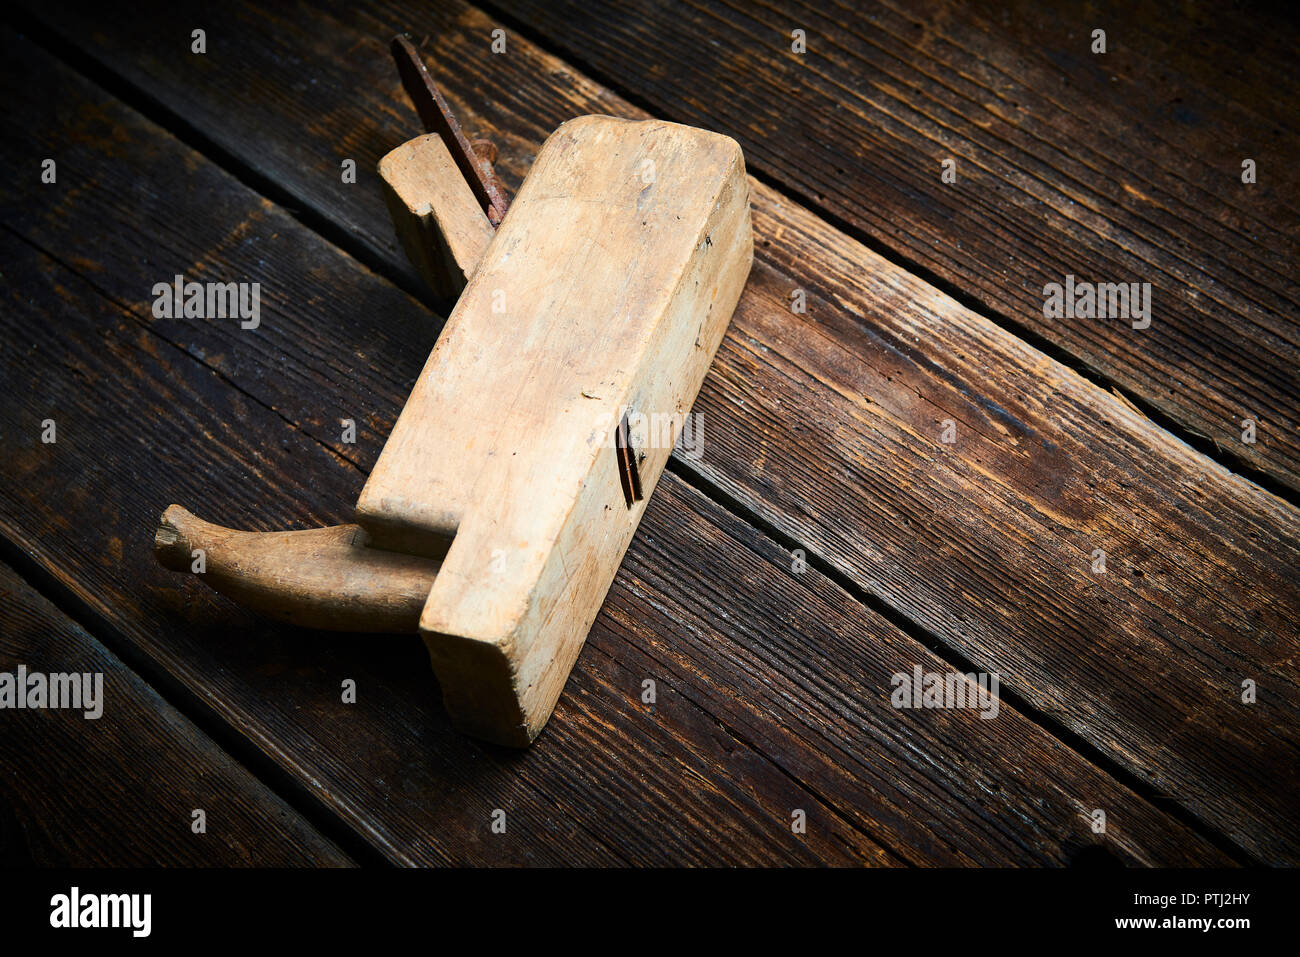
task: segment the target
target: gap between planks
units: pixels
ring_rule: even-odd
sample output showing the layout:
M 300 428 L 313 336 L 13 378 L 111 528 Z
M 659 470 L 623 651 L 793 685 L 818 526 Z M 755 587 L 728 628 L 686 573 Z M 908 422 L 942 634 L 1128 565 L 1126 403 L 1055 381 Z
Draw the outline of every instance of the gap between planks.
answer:
M 104 677 L 100 701 L 106 713 L 79 732 L 80 713 L 49 710 L 48 717 L 12 730 L 13 757 L 41 745 L 49 731 L 66 742 L 52 761 L 66 773 L 34 772 L 33 791 L 16 771 L 13 781 L 19 830 L 0 852 L 1 857 L 27 846 L 29 863 L 80 866 L 121 864 L 123 852 L 137 866 L 220 863 L 225 866 L 354 865 L 355 861 L 292 804 L 175 707 L 149 683 L 11 565 L 0 560 L 0 625 L 7 619 L 14 632 L 0 628 L 0 651 L 39 671 L 46 656 L 66 674 L 68 654 L 81 661 L 71 673 L 83 673 L 86 666 Z M 182 822 L 178 831 L 158 826 L 157 815 L 189 814 L 188 794 L 214 815 L 213 846 L 182 846 L 190 831 Z M 135 742 L 144 749 L 119 772 L 101 758 Z M 95 792 L 105 792 L 116 801 L 81 804 Z M 20 817 L 34 817 L 29 835 Z M 260 810 L 267 816 L 259 821 L 248 814 Z M 131 812 L 123 823 L 116 820 L 123 809 Z M 84 775 L 76 773 L 78 765 L 91 765 Z M 10 543 L 0 536 L 0 551 Z M 275 834 L 275 824 L 287 830 Z
M 420 280 L 396 271 L 380 257 L 370 255 L 366 245 L 322 215 L 299 207 L 291 193 L 228 152 L 178 114 L 140 88 L 93 61 L 77 55 L 60 37 L 49 35 L 40 23 L 22 24 L 33 41 L 64 63 L 213 163 L 249 188 L 284 209 L 304 226 L 425 305 L 443 321 L 445 304 L 435 299 Z M 667 467 L 702 494 L 787 550 L 803 549 L 811 564 L 860 602 L 872 608 L 951 667 L 962 672 L 977 670 L 966 658 L 902 612 L 863 589 L 810 548 L 785 533 L 725 491 L 674 452 Z M 1110 776 L 1153 803 L 1160 797 L 1154 790 L 1088 744 L 1086 753 L 1080 746 L 1083 740 L 1014 694 L 1003 690 L 1000 696 L 1034 724 Z M 1175 803 L 1164 810 L 1240 863 L 1254 863 L 1246 851 Z M 146 324 L 153 334 L 218 375 L 233 388 L 274 413 L 290 426 L 364 474 L 368 471 L 238 385 L 213 366 L 190 353 Z M 60 586 L 54 595 L 39 589 L 64 612 L 85 626 L 78 615 L 63 607 L 57 596 L 63 595 L 87 614 L 95 614 L 70 591 Z M 129 313 L 130 309 L 96 285 L 92 277 L 86 276 L 47 249 L 36 249 L 80 276 L 116 306 Z M 24 555 L 6 537 L 0 534 L 0 546 L 11 555 Z M 650 113 L 649 108 L 611 84 L 612 90 Z M 749 174 L 782 193 L 781 187 L 751 170 Z M 842 232 L 851 232 L 846 224 L 837 225 L 830 215 L 821 217 Z M 128 661 L 126 650 L 104 641 L 116 654 Z M 88 629 L 98 640 L 105 641 L 101 631 Z M 536 40 L 538 46 L 560 59 L 564 59 Z M 890 258 L 887 250 L 877 250 L 884 258 Z M 192 720 L 199 721 L 185 709 L 180 709 Z M 177 692 L 192 697 L 182 686 Z M 101 629 L 112 627 L 100 621 Z M 939 287 L 939 281 L 926 280 Z M 800 204 L 815 208 L 802 200 Z
M 786 533 L 705 476 L 690 469 L 675 455 L 667 468 L 692 487 L 788 551 L 804 550 L 807 563 L 860 603 L 879 614 L 901 631 L 958 672 L 969 674 L 980 671 L 976 664 L 933 632 L 865 589 L 833 564 Z M 1036 726 L 1100 770 L 1173 817 L 1243 866 L 1264 866 L 1247 851 L 1164 795 L 1010 687 L 1005 685 L 999 692 L 999 698 Z
M 1159 408 L 1079 356 L 1054 343 L 1007 313 L 992 308 L 903 251 L 893 247 L 831 210 L 825 202 L 785 182 L 765 168 L 749 166 L 749 175 L 791 202 L 812 211 L 827 224 L 871 250 L 885 260 L 929 284 L 969 310 L 1015 336 L 1108 393 L 1123 389 L 1122 399 L 1155 425 L 1183 444 L 1230 471 L 1300 509 L 1300 492 L 1212 439 L 1180 423 Z M 684 117 L 660 115 L 658 106 L 588 60 L 552 42 L 549 36 L 490 0 L 473 0 L 470 5 L 500 22 L 558 61 L 564 62 L 650 116 L 675 122 L 689 122 Z
M 262 185 L 270 181 L 241 161 L 232 157 L 165 107 L 159 105 L 156 100 L 149 100 L 154 108 L 165 116 L 160 125 L 171 130 L 176 123 L 188 127 L 194 140 L 198 140 L 197 151 L 213 159 L 216 164 L 259 193 L 267 195 L 268 191 L 278 195 L 280 204 L 284 206 L 305 226 L 358 260 L 389 281 L 405 289 L 401 276 L 395 275 L 393 269 L 381 261 L 378 266 L 368 261 L 365 246 L 345 231 L 337 228 L 325 217 L 315 213 L 301 214 L 292 196 L 271 182 L 269 190 Z M 694 470 L 678 460 L 674 464 L 674 471 L 686 478 L 693 477 L 703 484 L 697 484 L 697 488 L 720 505 L 750 525 L 754 525 L 753 515 Z M 140 96 L 117 97 L 134 106 L 132 100 L 148 96 L 129 83 L 127 88 Z M 911 626 L 907 631 L 915 637 L 917 626 L 899 612 L 892 612 L 897 618 Z M 955 664 L 950 648 L 947 653 L 940 654 L 950 663 Z M 429 305 L 428 296 L 416 296 Z M 96 77 L 86 73 L 95 82 L 99 82 Z M 300 427 L 286 419 L 295 429 Z M 842 575 L 836 582 L 843 585 Z M 938 648 L 943 648 L 942 642 L 936 642 Z M 1044 725 L 1045 729 L 1051 732 L 1051 727 Z M 882 602 L 882 608 L 891 608 Z M 1059 734 L 1052 732 L 1054 737 L 1060 738 Z M 771 537 L 770 529 L 764 533 Z M 185 136 L 177 137 L 185 142 Z M 67 57 L 59 57 L 66 62 Z M 101 72 L 97 69 L 90 72 Z

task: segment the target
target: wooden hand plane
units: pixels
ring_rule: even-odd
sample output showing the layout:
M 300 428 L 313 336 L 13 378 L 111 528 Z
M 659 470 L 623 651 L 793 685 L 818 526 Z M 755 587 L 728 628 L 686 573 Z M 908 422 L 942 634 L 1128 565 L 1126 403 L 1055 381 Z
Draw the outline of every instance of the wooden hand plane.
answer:
M 509 209 L 481 145 L 468 143 L 410 43 L 399 37 L 393 45 L 405 85 L 430 131 L 386 155 L 379 166 L 395 228 L 408 254 L 437 294 L 458 299 L 358 500 L 355 525 L 274 533 L 237 532 L 203 522 L 174 504 L 164 512 L 154 545 L 159 562 L 172 570 L 200 570 L 206 584 L 264 614 L 311 628 L 421 633 L 454 724 L 466 733 L 505 745 L 527 746 L 548 720 L 665 465 L 746 282 L 753 255 L 748 185 L 739 144 L 722 135 L 671 123 L 585 115 L 564 123 L 546 141 Z

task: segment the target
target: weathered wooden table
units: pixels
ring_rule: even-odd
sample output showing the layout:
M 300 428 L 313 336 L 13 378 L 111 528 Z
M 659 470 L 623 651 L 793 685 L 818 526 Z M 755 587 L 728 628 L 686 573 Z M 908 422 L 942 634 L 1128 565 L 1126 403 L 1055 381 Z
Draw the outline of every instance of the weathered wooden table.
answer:
M 3 14 L 3 335 L 0 339 L 0 671 L 103 672 L 104 714 L 93 721 L 72 710 L 0 710 L 0 857 L 5 863 L 802 864 L 1300 863 L 1300 489 L 1296 25 L 1282 13 L 1231 14 L 1110 2 L 1054 11 L 1039 3 L 669 4 L 322 2 L 281 11 L 173 0 L 130 15 L 54 0 L 26 1 Z M 516 189 L 543 137 L 575 114 L 653 115 L 725 132 L 741 141 L 751 175 L 757 260 L 701 397 L 704 455 L 673 458 L 546 733 L 524 753 L 480 745 L 450 729 L 418 638 L 316 634 L 268 624 L 153 562 L 154 522 L 172 500 L 251 529 L 343 522 L 439 330 L 439 310 L 397 248 L 374 171 L 377 158 L 420 129 L 385 50 L 393 33 L 411 30 L 469 132 L 497 143 L 501 178 Z M 174 280 L 260 282 L 261 323 L 154 317 L 152 287 Z M 895 708 L 895 674 L 997 674 L 999 708 Z M 1051 316 L 1046 286 L 1074 283 L 1150 283 L 1150 319 Z

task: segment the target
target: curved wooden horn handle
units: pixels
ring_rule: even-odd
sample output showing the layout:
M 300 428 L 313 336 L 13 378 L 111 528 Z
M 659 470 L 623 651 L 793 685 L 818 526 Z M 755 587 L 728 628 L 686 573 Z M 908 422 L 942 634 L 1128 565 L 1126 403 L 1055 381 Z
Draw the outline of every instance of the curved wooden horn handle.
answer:
M 440 566 L 438 561 L 367 547 L 368 537 L 359 525 L 342 525 L 310 530 L 264 533 L 233 530 L 202 521 L 178 505 L 170 505 L 163 514 L 155 537 L 155 555 L 161 565 L 175 571 L 192 572 L 196 565 L 196 549 L 203 552 L 203 570 L 199 577 L 213 589 L 268 617 L 311 628 L 345 631 L 417 633 L 421 613 Z

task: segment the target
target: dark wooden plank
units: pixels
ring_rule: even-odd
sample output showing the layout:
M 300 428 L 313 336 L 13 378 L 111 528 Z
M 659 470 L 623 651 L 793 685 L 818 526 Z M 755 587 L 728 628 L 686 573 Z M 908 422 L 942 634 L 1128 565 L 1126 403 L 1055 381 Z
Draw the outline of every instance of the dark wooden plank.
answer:
M 563 54 L 633 93 L 662 117 L 728 132 L 740 141 L 751 167 L 893 253 L 973 297 L 981 308 L 1030 330 L 1229 454 L 1294 489 L 1300 489 L 1300 291 L 1295 272 L 1300 256 L 1300 174 L 1292 160 L 1300 148 L 1294 119 L 1300 99 L 1294 52 L 1300 37 L 1293 11 L 1258 6 L 1230 14 L 1214 4 L 1099 2 L 1084 8 L 1068 4 L 937 1 L 875 3 L 709 0 L 649 4 L 633 0 L 500 0 L 500 9 Z M 1142 331 L 1123 321 L 1045 318 L 1043 289 L 1069 274 L 1091 282 L 1151 282 L 1152 324 Z M 1241 442 L 1243 417 L 1259 421 L 1258 443 Z M 959 164 L 956 184 L 941 182 L 941 163 L 951 157 Z M 1093 28 L 1107 30 L 1107 53 L 1091 53 Z M 1245 157 L 1258 163 L 1258 183 L 1240 181 Z M 806 31 L 807 53 L 790 51 L 792 28 Z
M 1034 707 L 1262 860 L 1300 860 L 1300 822 L 1291 811 L 1300 750 L 1300 683 L 1296 674 L 1300 518 L 1293 507 L 1192 451 L 1119 401 L 757 183 L 752 183 L 759 263 L 698 403 L 709 426 L 704 459 L 680 462 L 860 587 L 898 610 L 930 637 L 1003 680 Z M 373 177 L 348 188 L 336 184 L 340 149 L 356 156 L 360 170 L 416 129 L 384 50 L 384 38 L 411 24 L 435 37 L 431 63 L 473 132 L 501 142 L 503 173 L 512 186 L 522 177 L 530 151 L 563 119 L 578 113 L 642 114 L 514 34 L 508 56 L 492 55 L 486 39 L 496 24 L 473 9 L 448 4 L 432 13 L 300 8 L 288 16 L 232 7 L 240 54 L 195 65 L 166 45 L 191 17 L 180 3 L 157 19 L 109 28 L 61 11 L 57 26 L 142 90 L 200 127 L 203 135 L 349 235 L 379 238 L 388 229 Z M 313 90 L 310 113 L 269 92 L 306 85 Z M 1255 706 L 1240 704 L 1240 685 L 1246 678 L 1272 690 Z M 807 314 L 791 315 L 788 296 L 797 287 L 809 293 Z M 202 348 L 223 363 L 241 362 L 248 350 Z M 401 255 L 379 240 L 364 247 L 377 257 Z M 1109 555 L 1106 575 L 1090 571 L 1098 548 Z M 946 419 L 958 429 L 956 443 L 941 442 Z M 279 347 L 295 357 L 304 351 L 299 337 Z
M 29 675 L 88 675 L 99 684 L 98 717 L 86 718 L 86 710 L 44 707 L 0 710 L 0 821 L 0 859 L 6 866 L 147 866 L 170 865 L 269 866 L 347 866 L 348 857 L 185 718 L 103 646 L 28 585 L 9 567 L 0 563 L 0 672 L 15 676 L 21 664 Z M 192 828 L 196 808 L 205 811 L 205 832 L 197 835 Z
M 357 489 L 362 472 L 308 430 L 349 408 L 384 433 L 433 336 L 421 307 L 164 134 L 11 37 L 6 46 L 11 77 L 39 78 L 41 97 L 17 117 L 31 133 L 0 146 L 15 163 L 58 147 L 71 168 L 90 171 L 86 185 L 39 209 L 20 201 L 20 186 L 0 191 L 12 288 L 0 353 L 0 381 L 36 375 L 35 387 L 2 413 L 1 435 L 15 450 L 0 500 L 2 529 L 179 686 L 318 792 L 322 801 L 394 859 L 414 861 L 712 863 L 1063 863 L 1098 840 L 1080 810 L 1094 803 L 1114 810 L 1105 846 L 1128 863 L 1207 863 L 1225 860 L 1206 841 L 1075 754 L 1005 704 L 997 720 L 927 710 L 903 717 L 889 703 L 891 674 L 915 665 L 946 671 L 946 664 L 814 571 L 792 577 L 787 554 L 672 475 L 663 482 L 555 716 L 539 744 L 521 755 L 482 747 L 451 732 L 436 702 L 436 688 L 416 638 L 313 635 L 267 625 L 152 565 L 147 540 L 159 506 L 174 496 L 205 513 L 261 528 L 338 521 Z M 153 320 L 147 295 L 155 274 L 175 267 L 203 276 L 266 276 L 268 309 L 255 336 L 225 322 Z M 62 420 L 58 452 L 34 438 L 45 416 Z M 358 681 L 360 705 L 342 707 L 336 689 L 344 676 Z M 500 806 L 514 823 L 503 837 L 487 833 L 489 814 Z M 88 475 L 94 496 L 68 489 L 69 472 Z M 642 681 L 660 685 L 655 709 L 641 704 Z M 814 823 L 803 836 L 789 830 L 796 807 Z M 304 276 L 319 284 L 317 296 L 292 294 Z M 134 469 L 132 483 L 109 481 Z M 35 321 L 54 308 L 56 323 Z
M 17 453 L 6 462 L 0 533 L 36 557 L 64 587 L 188 692 L 188 706 L 207 709 L 296 776 L 351 827 L 398 863 L 533 864 L 887 862 L 888 856 L 870 839 L 837 819 L 807 842 L 793 840 L 784 821 L 791 807 L 819 808 L 819 800 L 741 743 L 688 732 L 715 723 L 688 705 L 686 715 L 647 723 L 627 705 L 639 695 L 641 674 L 611 688 L 593 672 L 569 689 L 568 720 L 548 731 L 550 746 L 522 754 L 484 747 L 451 731 L 424 650 L 416 636 L 318 634 L 273 626 L 218 598 L 197 582 L 157 568 L 149 545 L 161 503 L 177 497 L 202 512 L 260 528 L 339 521 L 361 473 L 252 397 L 151 330 L 147 320 L 94 288 L 99 273 L 129 274 L 131 257 L 82 261 L 83 277 L 5 231 L 0 237 L 9 282 L 4 331 L 0 381 L 13 394 L 32 381 L 31 401 L 7 404 L 0 436 Z M 346 261 L 279 211 L 268 229 L 253 232 L 269 245 L 275 233 L 315 262 L 329 288 L 358 290 L 334 313 L 308 306 L 295 320 L 294 335 L 346 328 L 347 312 L 392 293 L 351 262 L 335 275 L 321 264 Z M 228 179 L 216 197 L 241 218 L 262 213 L 257 198 Z M 692 816 L 680 827 L 659 834 L 669 809 L 690 803 Z M 39 442 L 40 423 L 48 417 L 60 424 L 55 446 Z M 358 705 L 341 703 L 341 684 L 348 678 L 358 683 Z M 507 836 L 490 832 L 492 812 L 507 811 Z M 422 319 L 420 305 L 406 301 L 406 322 Z M 280 363 L 269 357 L 259 373 L 272 379 Z M 190 208 L 165 190 L 172 212 Z M 173 171 L 185 170 L 185 152 L 176 150 Z M 115 179 L 105 175 L 94 189 L 110 189 Z M 318 384 L 318 402 L 332 401 Z

